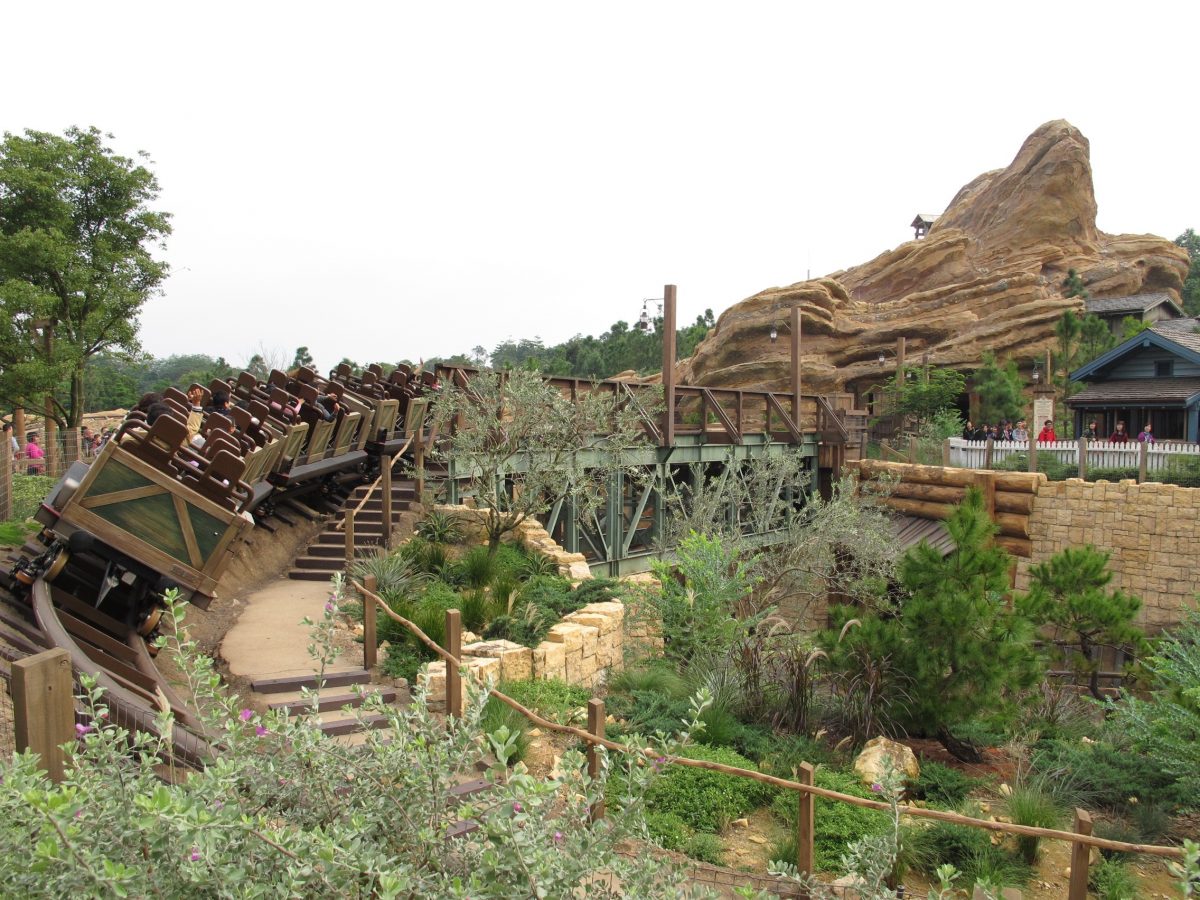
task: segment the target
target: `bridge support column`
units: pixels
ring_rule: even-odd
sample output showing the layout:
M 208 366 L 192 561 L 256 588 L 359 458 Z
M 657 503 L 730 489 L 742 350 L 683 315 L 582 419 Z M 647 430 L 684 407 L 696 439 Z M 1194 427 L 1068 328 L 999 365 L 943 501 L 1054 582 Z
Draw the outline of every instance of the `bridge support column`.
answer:
M 605 536 L 610 573 L 614 575 L 619 573 L 619 564 L 623 554 L 625 528 L 624 477 L 623 473 L 618 472 L 610 476 L 607 486 Z

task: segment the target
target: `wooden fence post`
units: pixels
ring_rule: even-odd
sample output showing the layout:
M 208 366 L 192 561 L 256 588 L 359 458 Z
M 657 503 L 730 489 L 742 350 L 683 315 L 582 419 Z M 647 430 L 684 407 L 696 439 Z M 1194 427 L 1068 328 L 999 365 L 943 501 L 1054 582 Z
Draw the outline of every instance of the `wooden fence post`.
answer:
M 425 447 L 423 434 L 417 433 L 415 437 L 414 459 L 415 479 L 415 494 L 417 502 L 423 504 L 424 500 L 425 464 Z
M 1031 436 L 1029 440 L 1028 463 L 1028 472 L 1038 472 L 1038 451 L 1036 438 Z
M 798 798 L 798 813 L 796 839 L 797 855 L 796 866 L 801 873 L 812 875 L 814 867 L 814 845 L 815 811 L 814 795 L 806 791 L 801 791 Z M 809 786 L 814 785 L 815 768 L 812 764 L 805 762 L 799 766 L 797 777 L 800 783 Z
M 75 739 L 72 669 L 69 653 L 64 648 L 54 648 L 12 663 L 11 690 L 14 709 L 15 746 L 18 751 L 30 750 L 37 753 L 51 780 L 58 782 L 63 780 L 65 758 L 61 746 Z
M 344 522 L 345 524 L 345 561 L 348 569 L 353 563 L 355 554 L 355 511 L 352 509 L 347 511 Z
M 912 436 L 910 435 L 908 443 L 908 462 L 916 464 L 918 461 L 918 440 L 916 436 Z
M 1088 439 L 1082 436 L 1078 441 L 1077 451 L 1078 473 L 1078 477 L 1086 480 L 1087 468 Z
M 994 440 L 990 437 L 986 439 L 985 446 L 984 459 L 983 468 L 989 469 L 992 467 L 993 461 Z
M 587 729 L 590 735 L 601 738 L 605 737 L 606 716 L 604 700 L 593 698 L 588 702 L 588 722 Z M 586 753 L 587 759 L 588 775 L 594 781 L 600 777 L 601 771 L 601 765 L 600 754 L 596 745 L 589 743 Z M 602 794 L 590 810 L 590 818 L 593 822 L 605 817 L 605 805 Z
M 942 446 L 942 466 L 948 468 L 951 464 L 951 447 L 949 439 L 944 439 Z
M 1139 445 L 1138 484 L 1146 483 L 1148 475 L 1148 442 L 1140 440 Z
M 1087 844 L 1073 843 L 1072 848 L 1068 900 L 1086 900 L 1088 891 L 1090 848 Z M 1073 830 L 1078 834 L 1087 835 L 1092 835 L 1093 824 L 1090 814 L 1085 810 L 1076 808 Z
M 370 670 L 375 667 L 377 660 L 377 610 L 376 601 L 373 596 L 366 596 L 363 603 L 363 622 L 364 668 Z M 368 573 L 363 580 L 364 588 L 372 595 L 377 592 L 377 576 Z
M 384 454 L 381 458 L 381 478 L 382 544 L 385 550 L 391 550 L 392 526 L 392 457 Z
M 446 710 L 448 715 L 461 718 L 463 705 L 461 674 L 459 664 L 446 662 Z M 446 651 L 455 659 L 461 661 L 461 643 L 462 635 L 460 610 L 451 609 L 446 611 L 445 626 Z

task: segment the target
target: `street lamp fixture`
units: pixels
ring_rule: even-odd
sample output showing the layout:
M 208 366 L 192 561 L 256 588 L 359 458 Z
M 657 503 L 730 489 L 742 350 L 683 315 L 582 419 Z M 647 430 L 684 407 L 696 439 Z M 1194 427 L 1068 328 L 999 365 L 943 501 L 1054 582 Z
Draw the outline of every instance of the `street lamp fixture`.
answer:
M 636 329 L 643 332 L 648 332 L 652 330 L 652 320 L 649 311 L 649 305 L 653 303 L 657 305 L 657 311 L 660 318 L 662 316 L 663 306 L 663 302 L 661 298 L 647 298 L 643 300 L 643 307 L 640 315 L 635 325 Z

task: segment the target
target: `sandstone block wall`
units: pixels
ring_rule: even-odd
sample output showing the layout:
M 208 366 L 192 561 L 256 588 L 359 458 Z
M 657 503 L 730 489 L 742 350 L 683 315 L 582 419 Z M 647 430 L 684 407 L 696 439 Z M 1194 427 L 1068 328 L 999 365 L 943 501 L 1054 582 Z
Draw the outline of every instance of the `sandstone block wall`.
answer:
M 1131 480 L 1087 482 L 1077 479 L 1041 484 L 1029 522 L 1033 557 L 1018 562 L 1016 587 L 1022 591 L 1030 587 L 1029 566 L 1045 561 L 1064 548 L 1090 544 L 1111 554 L 1109 568 L 1114 574 L 1112 585 L 1142 598 L 1139 623 L 1151 633 L 1180 622 L 1186 610 L 1196 607 L 1196 595 L 1200 588 L 1200 489 L 1156 483 L 1138 484 Z

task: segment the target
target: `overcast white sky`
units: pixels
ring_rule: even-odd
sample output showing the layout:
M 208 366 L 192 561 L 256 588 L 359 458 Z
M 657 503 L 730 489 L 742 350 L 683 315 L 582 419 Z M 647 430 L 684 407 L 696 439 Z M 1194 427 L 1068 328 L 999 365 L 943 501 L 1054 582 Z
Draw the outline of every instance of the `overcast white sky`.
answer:
M 1066 117 L 1090 139 L 1101 230 L 1175 235 L 1200 223 L 1200 192 L 1194 170 L 1200 135 L 1194 104 L 1200 2 L 915 2 L 874 4 L 730 3 L 8 3 L 3 10 L 5 89 L 0 104 L 0 130 L 60 130 L 73 124 L 111 131 L 120 152 L 149 151 L 175 231 L 166 252 L 174 274 L 143 314 L 143 346 L 156 355 L 204 351 L 241 364 L 261 345 L 287 355 L 306 344 L 324 369 L 346 354 L 361 362 L 447 354 L 537 335 L 549 344 L 637 317 L 643 297 L 658 297 L 665 282 L 678 283 L 681 321 L 761 291 L 860 263 L 908 238 L 914 212 L 939 212 L 961 185 L 983 171 L 1008 165 L 1025 137 L 1043 121 Z

